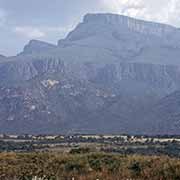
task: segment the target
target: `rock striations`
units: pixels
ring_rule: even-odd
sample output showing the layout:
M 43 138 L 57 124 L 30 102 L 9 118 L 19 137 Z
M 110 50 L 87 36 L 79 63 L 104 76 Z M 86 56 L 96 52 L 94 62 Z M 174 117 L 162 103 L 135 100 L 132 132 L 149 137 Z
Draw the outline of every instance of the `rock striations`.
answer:
M 83 23 L 90 23 L 105 24 L 109 24 L 118 28 L 121 30 L 126 28 L 132 31 L 148 35 L 154 35 L 162 37 L 164 36 L 171 35 L 174 33 L 176 33 L 177 29 L 169 25 L 161 24 L 160 23 L 148 22 L 142 20 L 138 20 L 127 16 L 111 14 L 87 14 L 84 18 Z

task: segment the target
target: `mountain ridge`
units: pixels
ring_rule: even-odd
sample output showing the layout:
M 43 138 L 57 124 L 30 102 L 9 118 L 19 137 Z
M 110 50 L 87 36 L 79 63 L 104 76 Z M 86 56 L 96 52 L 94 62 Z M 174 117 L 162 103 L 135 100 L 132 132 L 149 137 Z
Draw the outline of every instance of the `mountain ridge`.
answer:
M 86 14 L 84 18 L 83 22 L 77 25 L 75 29 L 68 34 L 65 39 L 59 40 L 57 45 L 36 40 L 32 40 L 24 47 L 24 51 L 18 55 L 18 58 L 22 58 L 19 55 L 36 56 L 34 57 L 41 56 L 59 57 L 66 60 L 78 58 L 79 59 L 84 59 L 84 61 L 90 61 L 90 58 L 93 62 L 97 55 L 102 63 L 102 56 L 104 55 L 103 59 L 108 62 L 108 59 L 115 59 L 112 61 L 131 61 L 154 64 L 172 64 L 179 65 L 180 63 L 178 58 L 177 58 L 180 54 L 178 50 L 180 49 L 180 33 L 179 29 L 171 26 L 158 23 L 154 23 L 127 17 L 127 16 L 118 15 L 110 14 Z M 139 22 L 142 24 L 147 24 L 153 27 L 157 28 L 161 27 L 162 32 L 165 32 L 166 27 L 171 29 L 176 32 L 174 32 L 169 35 L 164 36 L 154 36 L 154 33 L 149 33 L 142 34 L 137 31 L 130 31 L 128 25 L 128 21 L 136 22 L 137 26 L 140 27 Z M 115 22 L 116 26 L 113 26 L 109 23 L 102 24 L 98 22 L 104 21 L 107 22 L 115 21 L 114 20 L 121 22 L 120 25 Z M 146 58 L 147 54 L 147 53 L 151 53 L 151 57 Z M 125 19 L 125 23 L 122 24 L 122 19 Z M 95 24 L 89 23 L 89 21 L 95 22 Z M 167 53 L 167 49 L 171 49 L 172 50 Z M 169 61 L 170 57 L 172 59 L 173 56 L 173 61 Z M 96 16 L 99 17 L 100 21 L 97 20 Z M 70 54 L 75 57 L 74 58 L 70 57 Z M 71 53 L 68 55 L 67 51 Z M 154 29 L 153 32 L 157 32 Z M 84 49 L 83 51 L 80 49 Z M 88 57 L 92 56 L 92 58 Z
M 138 31 L 139 33 L 141 28 L 142 27 L 143 27 L 142 29 L 148 30 L 149 29 L 153 29 L 154 27 L 154 31 L 152 31 L 152 34 L 158 35 L 162 34 L 171 33 L 177 30 L 179 31 L 179 29 L 171 25 L 161 23 L 150 21 L 141 20 L 136 18 L 126 16 L 122 15 L 113 14 L 109 13 L 105 13 L 107 14 L 87 14 L 84 16 L 83 23 L 94 22 L 101 22 L 113 24 L 124 25 L 133 30 L 133 26 L 134 24 L 134 29 Z M 138 30 L 139 27 L 139 31 Z

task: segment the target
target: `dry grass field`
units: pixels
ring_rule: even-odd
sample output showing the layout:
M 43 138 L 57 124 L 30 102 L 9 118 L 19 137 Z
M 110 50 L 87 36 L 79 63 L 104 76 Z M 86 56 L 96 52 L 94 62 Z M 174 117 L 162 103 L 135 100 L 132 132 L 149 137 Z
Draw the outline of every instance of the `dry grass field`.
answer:
M 0 153 L 0 180 L 32 180 L 35 176 L 44 180 L 69 180 L 73 179 L 82 180 L 121 180 L 125 179 L 140 180 L 148 179 L 155 180 L 176 180 L 180 179 L 180 160 L 175 158 L 170 158 L 166 156 L 145 156 L 133 155 L 131 156 L 102 153 L 89 153 L 83 152 L 79 153 L 77 152 L 61 154 L 63 153 L 54 153 L 45 152 L 41 153 Z

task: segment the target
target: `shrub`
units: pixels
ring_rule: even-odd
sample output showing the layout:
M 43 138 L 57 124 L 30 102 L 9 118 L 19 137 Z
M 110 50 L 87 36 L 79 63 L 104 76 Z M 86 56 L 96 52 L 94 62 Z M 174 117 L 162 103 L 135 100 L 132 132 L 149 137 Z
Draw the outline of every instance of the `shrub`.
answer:
M 132 172 L 134 176 L 140 176 L 142 170 L 140 162 L 135 161 L 133 162 L 132 162 L 130 166 L 129 167 L 129 168 Z
M 90 148 L 77 148 L 75 149 L 71 149 L 69 153 L 72 154 L 83 154 L 90 153 L 91 149 L 90 151 Z

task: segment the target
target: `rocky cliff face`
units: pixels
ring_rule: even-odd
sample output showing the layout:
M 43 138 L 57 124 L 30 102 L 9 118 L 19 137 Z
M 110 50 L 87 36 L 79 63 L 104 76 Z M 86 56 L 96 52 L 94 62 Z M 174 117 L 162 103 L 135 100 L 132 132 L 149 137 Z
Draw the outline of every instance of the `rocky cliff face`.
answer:
M 39 58 L 29 61 L 18 61 L 1 63 L 0 66 L 0 75 L 1 73 L 0 82 L 1 85 L 8 85 L 12 86 L 14 84 L 25 82 L 42 75 L 49 73 L 64 72 L 67 76 L 75 77 L 83 81 L 93 81 L 102 84 L 106 85 L 107 82 L 121 84 L 126 81 L 133 81 L 140 84 L 140 83 L 155 89 L 162 89 L 163 95 L 164 91 L 169 93 L 178 89 L 180 85 L 179 81 L 180 75 L 180 71 L 179 67 L 172 65 L 158 65 L 138 63 L 127 63 L 123 62 L 106 64 L 86 63 L 83 64 L 81 63 L 66 62 L 58 58 L 48 58 L 38 59 Z
M 178 30 L 175 28 L 169 25 L 159 24 L 161 23 L 148 22 L 141 20 L 139 20 L 125 16 L 123 16 L 112 14 L 87 14 L 84 18 L 83 23 L 90 23 L 105 24 L 109 24 L 112 26 L 114 26 L 120 30 L 118 31 L 121 31 L 125 29 L 129 29 L 129 30 L 144 34 L 149 35 L 153 35 L 162 37 L 165 36 L 171 35 L 176 32 L 180 30 Z
M 128 17 L 110 14 L 87 14 L 82 22 L 64 39 L 59 41 L 58 46 L 39 41 L 33 40 L 26 45 L 23 52 L 18 55 L 0 63 L 0 127 L 2 132 L 39 133 L 62 133 L 71 132 L 122 133 L 166 133 L 160 127 L 156 118 L 151 118 L 154 111 L 149 114 L 148 110 L 162 98 L 175 91 L 179 90 L 180 85 L 179 81 L 180 77 L 179 60 L 180 55 L 179 46 L 179 40 L 180 34 L 178 29 L 171 26 L 138 20 Z M 171 119 L 166 119 L 161 116 L 161 120 L 165 125 L 169 123 Z M 178 125 L 174 131 L 180 130 Z

